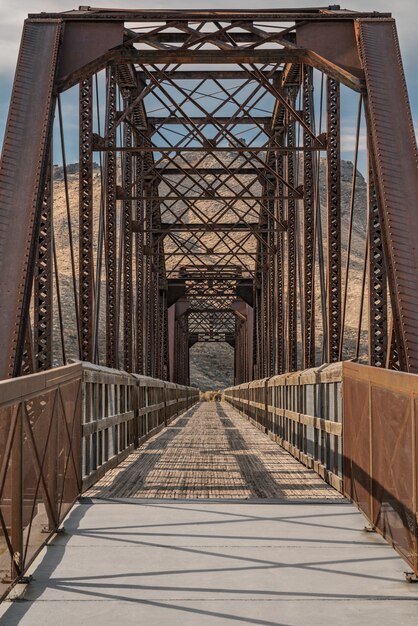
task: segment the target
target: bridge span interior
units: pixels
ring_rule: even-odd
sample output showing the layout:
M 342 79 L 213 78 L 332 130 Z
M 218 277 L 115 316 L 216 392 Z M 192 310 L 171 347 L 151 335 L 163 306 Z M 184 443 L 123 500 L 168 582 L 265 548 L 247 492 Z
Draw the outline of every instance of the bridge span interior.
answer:
M 83 7 L 69 12 L 30 14 L 24 25 L 0 167 L 0 598 L 25 598 L 26 602 L 0 604 L 1 624 L 57 624 L 70 624 L 79 623 L 218 624 L 305 625 L 308 610 L 311 624 L 416 624 L 418 605 L 414 582 L 418 575 L 418 288 L 417 149 L 394 19 L 387 13 L 349 11 L 338 7 L 262 10 L 130 10 Z M 233 349 L 232 384 L 214 396 L 203 395 L 190 381 L 190 349 L 205 359 L 202 343 Z M 220 370 L 215 360 L 207 369 Z

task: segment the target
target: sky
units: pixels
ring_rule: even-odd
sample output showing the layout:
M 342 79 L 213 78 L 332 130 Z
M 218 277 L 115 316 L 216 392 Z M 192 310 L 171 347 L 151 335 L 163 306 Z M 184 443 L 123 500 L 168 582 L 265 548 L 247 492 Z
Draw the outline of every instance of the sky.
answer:
M 0 0 L 0 138 L 3 143 L 3 138 L 23 22 L 28 13 L 37 13 L 43 11 L 62 11 L 78 8 L 78 4 L 72 4 L 67 0 L 20 0 L 11 9 L 9 0 Z M 417 34 L 418 14 L 418 0 L 345 0 L 340 0 L 341 7 L 354 10 L 368 11 L 391 12 L 396 21 L 415 126 L 418 129 L 418 74 L 416 67 L 418 56 L 418 38 Z M 254 0 L 228 0 L 224 2 L 207 0 L 171 0 L 164 2 L 160 0 L 115 0 L 111 1 L 99 0 L 96 6 L 119 8 L 202 8 L 209 9 L 224 8 L 253 8 L 257 6 L 264 8 L 326 6 L 326 2 L 315 0 L 262 0 L 260 4 Z M 355 101 L 353 96 L 342 111 L 343 158 L 350 159 L 355 132 Z M 77 150 L 69 148 L 68 163 L 77 159 Z M 360 157 L 360 169 L 364 168 L 365 160 Z

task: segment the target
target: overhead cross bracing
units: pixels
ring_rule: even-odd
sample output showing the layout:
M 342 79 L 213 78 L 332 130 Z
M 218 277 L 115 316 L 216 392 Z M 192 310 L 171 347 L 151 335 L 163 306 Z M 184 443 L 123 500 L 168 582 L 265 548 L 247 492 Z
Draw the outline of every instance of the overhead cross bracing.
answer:
M 2 303 L 1 368 L 3 376 L 46 369 L 75 358 L 186 383 L 189 377 L 189 348 L 197 341 L 225 341 L 234 347 L 236 382 L 354 357 L 374 365 L 415 371 L 418 358 L 413 320 L 418 307 L 409 251 L 414 250 L 415 145 L 394 23 L 389 14 L 347 11 L 333 6 L 300 10 L 128 11 L 83 7 L 76 11 L 30 15 L 23 36 L 1 171 L 3 235 L 1 257 L 6 265 L 12 253 L 19 256 L 11 271 L 2 271 L 0 284 L 10 296 Z M 71 124 L 79 125 L 78 178 L 67 172 Z M 386 71 L 396 89 L 382 87 L 377 59 L 384 47 Z M 30 88 L 36 74 L 36 114 L 28 115 L 30 103 L 20 96 Z M 23 137 L 30 137 L 35 150 L 27 151 L 14 115 L 27 120 Z M 78 118 L 71 122 L 65 108 L 69 96 L 77 98 Z M 55 161 L 63 162 L 62 188 L 58 189 L 51 170 Z M 24 183 L 8 164 L 22 161 L 28 175 Z M 341 110 L 353 109 L 350 120 L 346 133 L 341 122 Z M 390 163 L 399 151 L 405 165 L 401 174 Z M 348 176 L 340 158 L 348 155 L 353 164 Z M 16 202 L 23 218 L 13 223 Z M 34 61 L 35 56 L 44 66 L 40 74 Z M 387 110 L 392 111 L 390 128 L 386 122 Z M 390 104 L 381 108 L 381 96 Z

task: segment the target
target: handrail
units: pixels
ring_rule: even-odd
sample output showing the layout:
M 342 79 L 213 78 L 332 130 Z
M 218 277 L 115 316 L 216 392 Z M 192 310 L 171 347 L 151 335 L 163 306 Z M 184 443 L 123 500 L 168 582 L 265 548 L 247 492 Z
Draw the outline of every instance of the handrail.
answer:
M 22 579 L 29 566 L 51 535 L 55 533 L 80 494 L 108 470 L 116 465 L 138 445 L 200 399 L 198 389 L 81 362 L 76 362 L 69 365 L 22 377 L 0 381 L 0 601 L 16 581 Z
M 252 423 L 262 430 L 302 463 L 316 472 L 327 482 L 342 493 L 342 419 L 340 398 L 342 377 L 342 363 L 296 372 L 288 373 L 246 383 L 226 389 L 224 393 L 225 399 L 247 416 Z
M 83 461 L 82 486 L 83 491 L 90 487 L 110 469 L 119 464 L 133 449 L 167 425 L 179 414 L 194 404 L 200 398 L 198 389 L 141 375 L 133 374 L 90 364 L 83 363 L 83 382 L 84 396 L 82 434 Z
M 223 396 L 250 420 L 301 462 L 312 469 L 359 507 L 376 530 L 392 545 L 412 568 L 414 575 L 418 577 L 418 375 L 382 369 L 351 362 L 343 362 L 308 370 L 285 374 L 228 388 Z

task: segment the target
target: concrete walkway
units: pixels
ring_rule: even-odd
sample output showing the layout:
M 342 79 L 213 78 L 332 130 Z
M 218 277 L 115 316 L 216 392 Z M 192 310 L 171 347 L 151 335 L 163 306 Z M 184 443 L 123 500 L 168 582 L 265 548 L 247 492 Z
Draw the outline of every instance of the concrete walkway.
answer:
M 39 558 L 33 572 L 34 580 L 27 589 L 24 600 L 0 605 L 1 626 L 50 626 L 142 624 L 146 626 L 216 626 L 238 624 L 305 626 L 376 626 L 389 625 L 416 626 L 418 613 L 418 586 L 404 581 L 405 565 L 377 535 L 363 532 L 364 518 L 349 504 L 284 503 L 244 502 L 164 501 L 138 500 L 112 502 L 84 501 L 75 507 L 65 524 L 66 533 L 56 538 Z

